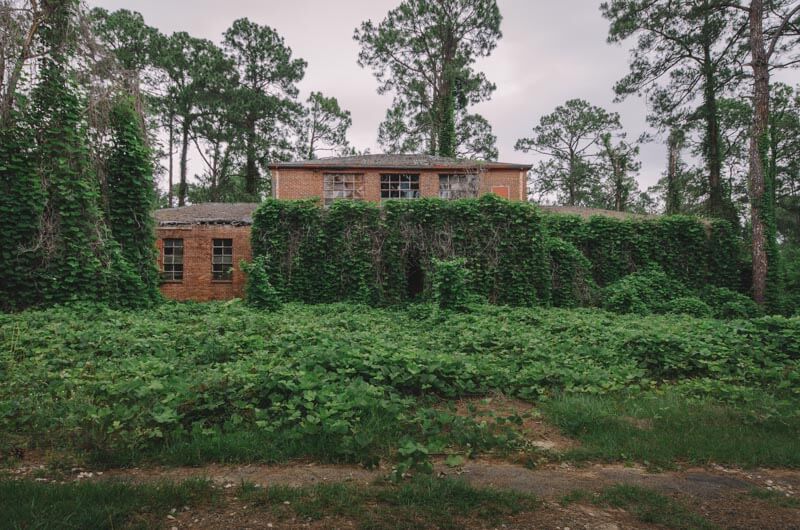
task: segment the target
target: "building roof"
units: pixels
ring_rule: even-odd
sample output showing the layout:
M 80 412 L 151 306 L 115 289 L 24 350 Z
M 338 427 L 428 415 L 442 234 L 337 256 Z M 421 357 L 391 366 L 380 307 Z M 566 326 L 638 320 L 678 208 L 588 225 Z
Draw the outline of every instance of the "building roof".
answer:
M 259 205 L 258 203 L 201 203 L 187 206 L 157 210 L 154 215 L 159 226 L 175 226 L 197 224 L 217 224 L 252 225 L 252 214 Z
M 622 212 L 610 210 L 572 206 L 562 206 L 540 205 L 538 206 L 546 213 L 576 215 L 586 219 L 595 216 L 610 217 L 620 219 L 651 219 L 658 218 L 658 215 L 648 214 L 641 214 L 626 212 Z
M 371 154 L 354 156 L 322 158 L 321 159 L 274 163 L 269 165 L 269 169 L 288 169 L 292 168 L 313 169 L 346 169 L 361 168 L 384 169 L 434 169 L 438 170 L 447 169 L 457 169 L 461 170 L 478 168 L 487 169 L 507 169 L 527 171 L 532 167 L 528 164 L 504 163 L 465 159 L 457 159 L 421 154 Z

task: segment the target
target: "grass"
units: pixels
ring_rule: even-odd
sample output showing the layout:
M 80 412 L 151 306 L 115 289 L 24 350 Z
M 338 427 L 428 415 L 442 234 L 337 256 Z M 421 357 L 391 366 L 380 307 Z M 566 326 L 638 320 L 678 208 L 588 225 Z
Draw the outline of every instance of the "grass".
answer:
M 712 529 L 716 527 L 702 517 L 692 512 L 682 504 L 670 498 L 648 489 L 629 485 L 618 485 L 606 489 L 595 495 L 582 491 L 575 491 L 562 498 L 562 504 L 581 503 L 590 502 L 599 506 L 610 507 L 625 510 L 642 522 L 661 525 L 665 527 L 679 530 Z
M 340 517 L 357 523 L 359 528 L 416 528 L 433 526 L 440 528 L 458 528 L 463 526 L 458 520 L 475 519 L 493 522 L 518 513 L 534 511 L 539 505 L 538 501 L 532 496 L 509 491 L 475 488 L 462 481 L 421 476 L 400 484 L 380 482 L 368 487 L 339 483 L 297 488 L 284 486 L 275 486 L 262 489 L 249 484 L 243 484 L 240 491 L 240 497 L 251 503 L 266 507 L 285 517 L 294 515 L 310 520 L 318 520 L 324 517 Z
M 661 467 L 670 467 L 680 460 L 696 464 L 718 463 L 750 467 L 800 467 L 800 416 L 790 410 L 759 414 L 758 408 L 728 405 L 708 400 L 689 400 L 674 390 L 661 393 L 651 393 L 597 396 L 583 395 L 565 395 L 542 404 L 546 418 L 568 435 L 580 439 L 581 447 L 567 452 L 563 457 L 576 460 L 637 461 Z
M 788 497 L 782 492 L 761 488 L 754 488 L 750 490 L 749 495 L 753 497 L 767 502 L 773 505 L 784 508 L 795 508 L 800 509 L 800 499 L 792 497 Z
M 207 502 L 213 499 L 213 492 L 208 481 L 192 480 L 180 483 L 163 483 L 152 485 L 135 485 L 118 482 L 51 484 L 29 481 L 0 480 L 0 527 L 11 529 L 84 529 L 143 528 L 158 527 L 164 517 L 173 508 Z

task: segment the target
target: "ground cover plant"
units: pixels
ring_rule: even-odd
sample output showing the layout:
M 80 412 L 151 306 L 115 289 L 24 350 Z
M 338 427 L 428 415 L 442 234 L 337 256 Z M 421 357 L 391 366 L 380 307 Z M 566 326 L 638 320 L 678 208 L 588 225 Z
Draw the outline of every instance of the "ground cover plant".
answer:
M 477 305 L 455 313 L 427 303 L 391 310 L 344 304 L 310 306 L 291 303 L 267 313 L 236 302 L 206 304 L 165 304 L 149 310 L 126 311 L 83 305 L 0 315 L 0 435 L 4 455 L 37 448 L 75 451 L 98 463 L 125 464 L 150 460 L 179 464 L 195 464 L 211 461 L 274 462 L 303 456 L 321 461 L 395 465 L 399 474 L 428 470 L 432 455 L 468 457 L 487 451 L 504 452 L 525 449 L 515 427 L 522 420 L 512 414 L 485 422 L 454 413 L 446 404 L 456 398 L 498 393 L 537 403 L 566 432 L 586 441 L 586 450 L 609 459 L 656 460 L 662 444 L 635 441 L 649 436 L 657 441 L 669 436 L 670 413 L 654 421 L 670 388 L 680 387 L 668 406 L 697 415 L 723 413 L 717 427 L 741 431 L 738 419 L 771 435 L 758 438 L 768 448 L 747 454 L 719 450 L 706 454 L 676 451 L 662 458 L 712 460 L 749 465 L 797 465 L 798 409 L 800 398 L 800 319 L 777 317 L 725 321 L 677 315 L 620 315 L 598 310 L 567 310 Z M 653 424 L 653 432 L 622 433 L 643 447 L 639 451 L 613 452 L 590 435 L 613 428 L 614 406 Z M 623 400 L 625 395 L 653 396 L 653 407 L 633 409 Z M 589 395 L 598 399 L 576 414 L 568 401 Z

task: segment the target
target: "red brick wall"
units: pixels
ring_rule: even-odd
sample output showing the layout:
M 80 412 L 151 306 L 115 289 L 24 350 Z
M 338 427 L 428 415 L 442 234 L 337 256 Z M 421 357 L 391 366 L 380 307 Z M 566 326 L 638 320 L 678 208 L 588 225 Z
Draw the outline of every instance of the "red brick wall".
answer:
M 163 239 L 168 238 L 183 239 L 184 253 L 184 272 L 182 282 L 165 282 L 161 284 L 161 293 L 168 298 L 178 300 L 192 300 L 199 301 L 224 300 L 243 297 L 246 276 L 239 266 L 241 260 L 248 261 L 252 260 L 250 242 L 250 226 L 216 225 L 191 225 L 184 227 L 157 227 L 157 238 L 159 269 L 163 271 Z M 217 238 L 233 240 L 233 272 L 231 281 L 212 281 L 212 240 Z
M 323 174 L 328 171 L 322 170 L 294 169 L 281 169 L 276 171 L 277 176 L 274 178 L 273 187 L 277 199 L 300 199 L 323 196 Z M 493 186 L 508 190 L 508 198 L 512 200 L 527 200 L 527 194 L 525 172 L 517 170 L 494 169 L 484 172 L 481 178 L 480 195 L 491 193 Z M 380 177 L 381 173 L 403 172 L 403 170 L 383 170 L 379 171 L 358 169 L 329 171 L 333 173 L 359 173 L 364 175 L 365 198 L 369 201 L 380 202 Z M 420 174 L 420 194 L 424 197 L 439 197 L 439 174 L 444 173 L 456 173 L 456 171 L 413 171 Z

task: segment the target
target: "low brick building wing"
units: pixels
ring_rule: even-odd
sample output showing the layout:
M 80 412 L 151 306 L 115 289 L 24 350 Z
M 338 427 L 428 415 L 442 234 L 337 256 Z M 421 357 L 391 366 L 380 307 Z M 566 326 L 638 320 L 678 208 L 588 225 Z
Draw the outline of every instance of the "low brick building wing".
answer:
M 527 200 L 527 174 L 531 165 L 453 159 L 427 155 L 394 155 L 376 154 L 270 164 L 273 197 L 280 199 L 302 199 L 319 196 L 326 205 L 337 199 L 364 200 L 374 202 L 391 199 L 412 199 L 422 197 L 438 197 L 446 199 L 476 197 L 491 193 L 513 200 Z
M 251 261 L 250 235 L 252 222 L 252 215 L 258 205 L 254 203 L 204 203 L 183 207 L 156 210 L 158 259 L 162 282 L 161 287 L 162 294 L 169 299 L 202 301 L 225 300 L 240 297 L 244 295 L 245 274 L 239 266 L 240 260 Z

